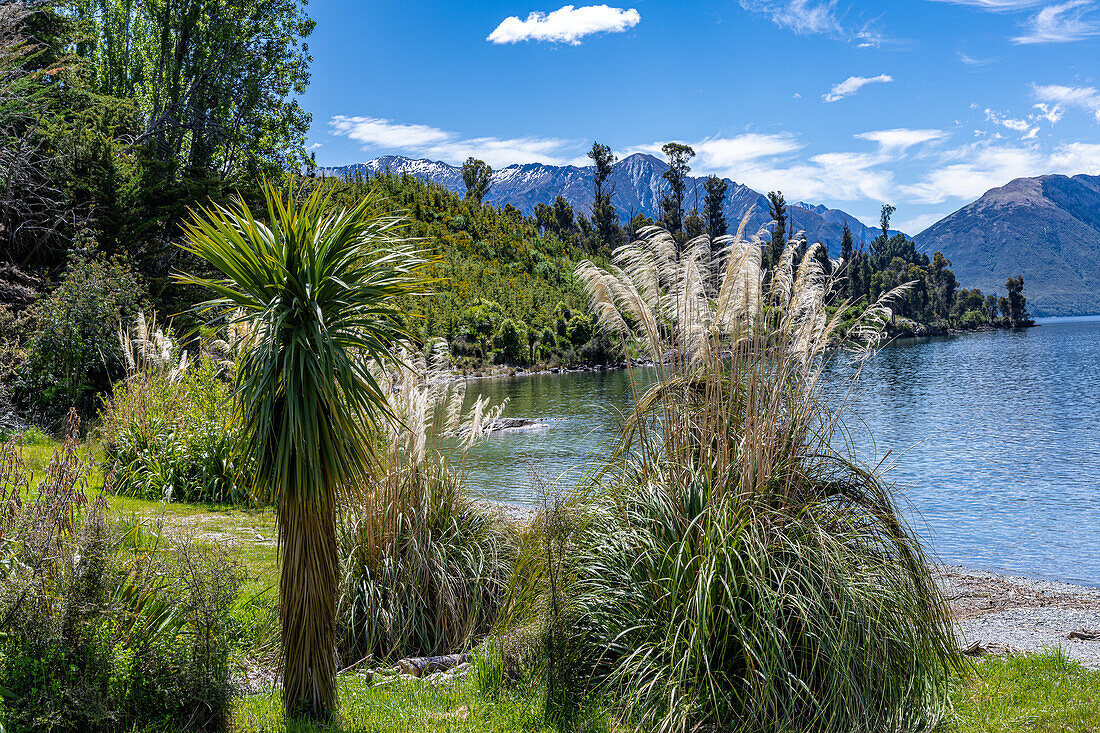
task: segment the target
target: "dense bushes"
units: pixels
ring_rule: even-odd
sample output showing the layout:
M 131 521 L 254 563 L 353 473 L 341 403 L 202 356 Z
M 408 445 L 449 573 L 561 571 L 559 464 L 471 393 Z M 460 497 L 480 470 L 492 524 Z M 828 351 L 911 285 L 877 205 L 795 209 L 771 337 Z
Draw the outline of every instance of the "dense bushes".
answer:
M 234 418 L 230 385 L 226 372 L 232 369 L 232 362 L 218 360 L 207 351 L 193 358 L 183 355 L 170 336 L 140 316 L 135 321 L 133 338 L 123 338 L 129 375 L 116 384 L 101 413 L 101 431 L 109 471 L 115 475 L 114 490 L 121 495 L 162 501 L 248 503 L 248 489 L 239 488 L 237 479 L 242 468 L 239 446 L 239 427 Z
M 241 574 L 223 550 L 203 548 L 176 540 L 171 549 L 143 525 L 108 521 L 102 499 L 89 500 L 86 481 L 90 466 L 71 439 L 47 469 L 44 479 L 31 490 L 31 474 L 21 462 L 13 442 L 0 448 L 0 660 L 0 688 L 6 691 L 0 706 L 0 720 L 8 730 L 61 730 L 108 731 L 132 729 L 219 730 L 226 724 L 234 690 L 230 676 L 229 610 L 236 597 Z
M 49 423 L 57 424 L 71 407 L 86 415 L 94 412 L 98 395 L 123 373 L 123 363 L 117 336 L 119 324 L 130 319 L 143 306 L 145 286 L 122 261 L 77 255 L 72 257 L 59 285 L 42 301 L 33 307 L 34 330 L 28 336 L 25 362 L 20 365 L 15 381 L 17 398 Z

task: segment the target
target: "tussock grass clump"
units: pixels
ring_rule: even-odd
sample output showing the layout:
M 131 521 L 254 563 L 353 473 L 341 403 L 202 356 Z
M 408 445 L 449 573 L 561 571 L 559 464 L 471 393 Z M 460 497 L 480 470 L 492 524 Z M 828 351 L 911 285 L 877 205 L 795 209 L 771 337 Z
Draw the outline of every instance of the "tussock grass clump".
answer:
M 666 232 L 653 228 L 615 253 L 615 265 L 605 271 L 586 263 L 578 268 L 603 322 L 627 344 L 646 346 L 658 376 L 624 421 L 620 450 L 580 499 L 582 519 L 565 542 L 557 653 L 562 659 L 557 684 L 573 699 L 595 695 L 617 699 L 624 716 L 648 730 L 826 731 L 927 729 L 937 724 L 946 708 L 948 674 L 960 665 L 946 607 L 927 569 L 920 543 L 904 525 L 882 476 L 846 457 L 834 443 L 845 393 L 825 393 L 819 378 L 826 363 L 850 352 L 831 349 L 837 343 L 855 347 L 852 382 L 881 336 L 891 292 L 842 331 L 841 318 L 849 304 L 825 308 L 832 285 L 812 246 L 798 263 L 793 241 L 770 273 L 761 264 L 761 243 L 736 236 L 722 239 L 715 248 L 703 237 L 680 248 Z
M 343 571 L 339 617 L 343 635 L 340 654 L 348 665 L 370 654 L 377 658 L 440 654 L 468 649 L 495 622 L 503 587 L 510 573 L 515 544 L 514 533 L 499 513 L 469 497 L 461 447 L 454 462 L 447 461 L 442 440 L 459 441 L 468 448 L 504 407 L 490 407 L 484 398 L 463 413 L 464 386 L 448 382 L 447 345 L 438 342 L 427 359 L 409 359 L 380 378 L 390 395 L 391 419 L 379 437 L 377 472 L 352 499 L 340 518 Z

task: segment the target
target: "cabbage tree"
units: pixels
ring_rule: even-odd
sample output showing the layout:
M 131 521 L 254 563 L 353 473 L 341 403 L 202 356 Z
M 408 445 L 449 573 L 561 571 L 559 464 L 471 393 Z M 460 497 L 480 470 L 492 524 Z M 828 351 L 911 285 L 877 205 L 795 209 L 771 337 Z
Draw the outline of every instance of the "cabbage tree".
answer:
M 252 458 L 255 474 L 246 478 L 254 492 L 275 506 L 281 556 L 280 609 L 284 701 L 289 714 L 325 719 L 335 710 L 335 616 L 338 587 L 336 520 L 342 491 L 365 481 L 370 459 L 370 425 L 386 408 L 386 396 L 368 366 L 389 359 L 412 335 L 399 299 L 424 289 L 423 260 L 398 233 L 400 218 L 374 214 L 378 201 L 368 198 L 348 209 L 335 211 L 323 186 L 297 201 L 293 189 L 285 193 L 267 185 L 265 211 L 257 218 L 240 197 L 227 206 L 200 207 L 187 225 L 185 249 L 219 271 L 218 277 L 178 276 L 179 281 L 208 288 L 214 297 L 197 307 L 214 321 L 232 312 L 231 320 L 254 328 L 253 347 L 239 358 L 235 402 L 243 428 L 243 449 Z

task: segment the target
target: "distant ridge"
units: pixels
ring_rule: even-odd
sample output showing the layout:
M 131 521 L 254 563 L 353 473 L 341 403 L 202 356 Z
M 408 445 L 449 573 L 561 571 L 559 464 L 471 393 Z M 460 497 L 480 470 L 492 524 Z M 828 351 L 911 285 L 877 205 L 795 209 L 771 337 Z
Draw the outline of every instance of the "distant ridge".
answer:
M 1022 273 L 1030 311 L 1037 316 L 1100 314 L 1100 176 L 1078 175 L 1048 175 L 1039 177 L 1016 179 L 1004 186 L 987 191 L 982 197 L 941 220 L 914 237 L 919 251 L 931 254 L 938 250 L 948 257 L 960 284 L 1004 294 L 1006 279 Z
M 510 204 L 531 216 L 537 203 L 550 204 L 560 194 L 579 212 L 589 216 L 591 210 L 593 169 L 589 167 L 563 166 L 530 163 L 511 165 L 494 171 L 490 190 L 485 202 L 499 206 Z M 659 199 L 666 185 L 662 177 L 668 167 L 665 162 L 651 155 L 636 152 L 614 164 L 610 181 L 613 192 L 612 201 L 620 217 L 625 221 L 633 214 L 640 213 L 655 219 L 659 217 Z M 792 215 L 795 231 L 805 231 L 809 241 L 819 241 L 829 246 L 831 255 L 838 256 L 843 224 L 847 222 L 857 243 L 870 241 L 880 233 L 878 229 L 868 227 L 845 211 L 802 202 L 791 202 L 788 207 Z M 374 173 L 388 169 L 395 173 L 403 172 L 440 185 L 458 193 L 466 192 L 460 168 L 446 163 L 398 156 L 383 156 L 364 163 L 325 169 L 327 175 L 354 175 L 356 171 Z M 768 205 L 765 195 L 725 178 L 728 184 L 726 214 L 732 230 L 736 228 L 745 214 L 753 211 L 746 231 L 751 234 L 770 221 Z M 685 202 L 688 210 L 694 207 L 697 199 L 700 210 L 705 194 L 703 187 L 706 177 L 689 177 Z

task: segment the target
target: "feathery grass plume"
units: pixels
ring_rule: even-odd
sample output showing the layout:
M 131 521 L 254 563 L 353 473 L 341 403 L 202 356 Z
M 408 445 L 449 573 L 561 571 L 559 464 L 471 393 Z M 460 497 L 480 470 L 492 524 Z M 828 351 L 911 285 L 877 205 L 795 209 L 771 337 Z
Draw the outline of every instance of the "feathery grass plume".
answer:
M 215 318 L 234 311 L 230 324 L 256 325 L 256 343 L 244 352 L 236 372 L 236 404 L 241 416 L 244 451 L 254 462 L 254 492 L 275 505 L 282 564 L 280 587 L 283 696 L 289 712 L 324 720 L 336 709 L 336 611 L 340 565 L 337 530 L 338 506 L 345 489 L 367 482 L 373 438 L 370 427 L 387 408 L 387 395 L 368 365 L 392 360 L 399 345 L 416 339 L 399 299 L 425 291 L 425 261 L 399 233 L 402 218 L 376 214 L 376 199 L 367 196 L 349 209 L 331 210 L 330 187 L 319 186 L 303 199 L 266 185 L 264 214 L 258 218 L 239 196 L 230 206 L 201 207 L 185 227 L 185 250 L 214 266 L 220 278 L 177 275 L 179 281 L 213 290 L 214 298 L 197 308 Z
M 603 271 L 586 261 L 577 268 L 603 324 L 626 342 L 644 344 L 655 364 L 656 379 L 623 422 L 619 450 L 576 501 L 579 520 L 564 552 L 572 561 L 564 581 L 568 637 L 563 642 L 574 699 L 594 693 L 618 698 L 625 717 L 647 730 L 824 731 L 928 729 L 935 726 L 945 711 L 948 673 L 961 666 L 946 606 L 930 575 L 921 545 L 901 519 L 884 478 L 838 450 L 831 439 L 840 422 L 820 378 L 824 367 L 845 352 L 854 355 L 850 379 L 858 379 L 858 366 L 879 344 L 895 291 L 872 304 L 844 331 L 841 316 L 850 305 L 826 303 L 832 284 L 812 248 L 796 263 L 797 241 L 789 242 L 772 273 L 764 273 L 760 239 L 743 240 L 744 222 L 736 236 L 723 240 L 725 253 L 712 263 L 706 238 L 689 241 L 678 258 L 671 235 L 654 228 L 614 253 L 614 266 Z
M 495 621 L 502 586 L 510 572 L 514 535 L 499 513 L 475 502 L 467 491 L 464 449 L 454 462 L 448 461 L 445 440 L 467 448 L 503 408 L 478 399 L 470 410 L 462 411 L 466 385 L 451 380 L 447 345 L 438 341 L 428 346 L 426 357 L 401 353 L 398 361 L 377 375 L 389 397 L 391 419 L 378 427 L 378 464 L 374 475 L 352 497 L 340 520 L 342 575 L 339 611 L 341 659 L 348 665 L 369 655 L 382 659 L 449 653 L 469 648 Z

